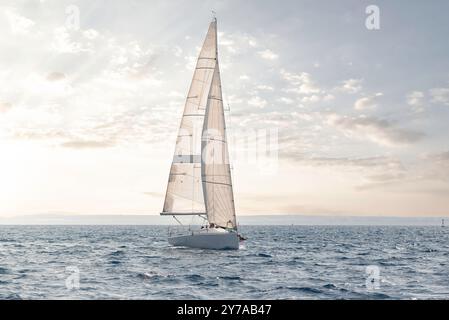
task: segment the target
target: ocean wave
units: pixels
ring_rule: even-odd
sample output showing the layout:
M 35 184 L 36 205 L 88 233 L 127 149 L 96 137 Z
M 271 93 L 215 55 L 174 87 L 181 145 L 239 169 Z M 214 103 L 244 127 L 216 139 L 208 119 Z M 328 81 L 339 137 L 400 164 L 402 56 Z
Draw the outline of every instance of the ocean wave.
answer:
M 222 280 L 238 281 L 242 280 L 241 279 L 241 277 L 239 276 L 219 276 L 218 278 Z
M 320 294 L 324 292 L 316 288 L 308 287 L 299 287 L 285 286 L 281 286 L 279 287 L 278 287 L 274 290 L 286 290 L 304 293 L 313 294 Z
M 188 274 L 190 275 L 186 275 L 185 274 L 184 279 L 187 280 L 195 282 L 200 281 L 205 279 L 204 277 L 198 274 Z
M 9 274 L 10 272 L 10 270 L 4 267 L 0 267 L 0 274 Z
M 23 300 L 21 296 L 19 294 L 15 293 L 11 293 L 9 294 L 3 294 L 5 295 L 0 294 L 0 300 Z

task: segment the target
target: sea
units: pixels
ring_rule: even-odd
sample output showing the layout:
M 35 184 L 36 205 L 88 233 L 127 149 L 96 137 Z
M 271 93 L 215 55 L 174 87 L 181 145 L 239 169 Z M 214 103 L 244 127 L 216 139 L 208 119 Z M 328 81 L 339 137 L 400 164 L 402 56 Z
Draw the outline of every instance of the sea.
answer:
M 240 226 L 240 232 L 248 239 L 241 244 L 240 250 L 218 251 L 172 247 L 167 242 L 168 226 L 116 226 L 112 225 L 82 226 L 35 225 L 25 226 L 0 225 L 0 299 L 449 299 L 449 229 L 436 226 L 309 226 L 288 225 L 280 226 Z

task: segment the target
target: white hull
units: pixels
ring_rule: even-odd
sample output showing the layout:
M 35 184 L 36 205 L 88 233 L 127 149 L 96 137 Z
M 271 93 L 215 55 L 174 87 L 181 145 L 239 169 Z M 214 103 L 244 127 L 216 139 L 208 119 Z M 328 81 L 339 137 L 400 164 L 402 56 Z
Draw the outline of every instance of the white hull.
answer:
M 182 235 L 172 236 L 167 239 L 169 243 L 174 246 L 182 246 L 194 248 L 209 249 L 223 250 L 227 249 L 231 250 L 235 250 L 239 249 L 239 238 L 237 232 L 228 231 L 221 229 L 207 229 L 196 232 L 193 232 L 187 235 Z

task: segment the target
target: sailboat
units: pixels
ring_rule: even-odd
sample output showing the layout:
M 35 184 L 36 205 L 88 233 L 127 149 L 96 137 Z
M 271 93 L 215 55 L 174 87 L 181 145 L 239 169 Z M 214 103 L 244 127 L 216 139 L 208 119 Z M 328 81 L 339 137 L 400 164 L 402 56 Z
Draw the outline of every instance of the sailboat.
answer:
M 441 227 L 445 227 L 444 221 L 445 222 L 443 218 L 442 221 Z
M 179 216 L 199 216 L 205 221 L 201 229 L 175 234 L 169 233 L 168 242 L 174 246 L 182 246 L 209 249 L 238 249 L 240 240 L 244 239 L 237 233 L 237 226 L 227 140 L 220 74 L 218 59 L 217 30 L 217 20 L 215 16 L 209 26 L 207 34 L 198 57 L 193 77 L 186 100 L 176 143 L 174 156 L 171 166 L 163 209 L 160 215 L 171 216 L 180 223 Z

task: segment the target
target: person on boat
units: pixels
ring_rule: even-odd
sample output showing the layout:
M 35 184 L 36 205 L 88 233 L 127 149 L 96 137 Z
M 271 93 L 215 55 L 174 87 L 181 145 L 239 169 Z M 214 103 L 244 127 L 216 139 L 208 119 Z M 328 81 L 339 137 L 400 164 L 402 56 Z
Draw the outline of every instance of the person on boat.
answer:
M 243 235 L 238 234 L 238 237 L 240 241 L 244 241 L 248 239 L 242 236 Z
M 209 229 L 210 228 L 215 228 L 215 224 L 214 223 L 210 223 Z

